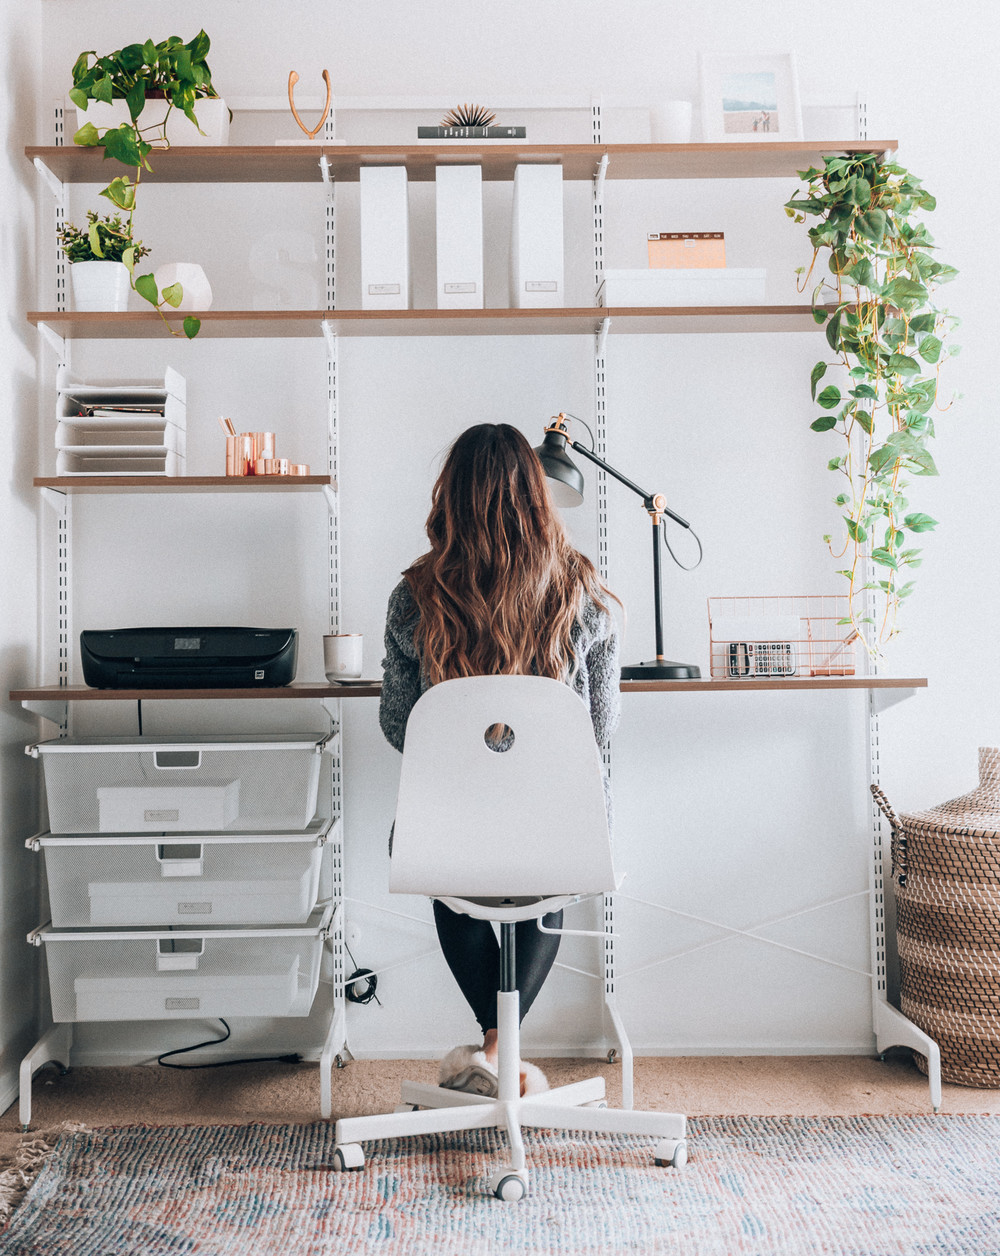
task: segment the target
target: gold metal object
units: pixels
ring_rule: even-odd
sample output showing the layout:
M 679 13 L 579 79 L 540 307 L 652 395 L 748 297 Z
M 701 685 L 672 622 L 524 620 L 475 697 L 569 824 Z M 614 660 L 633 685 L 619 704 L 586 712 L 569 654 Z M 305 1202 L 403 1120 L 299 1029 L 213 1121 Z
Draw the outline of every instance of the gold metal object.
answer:
M 289 463 L 288 474 L 292 476 L 308 476 L 310 473 L 310 466 L 306 464 Z
M 546 433 L 552 431 L 567 435 L 569 432 L 569 420 L 564 412 L 560 412 L 557 416 L 553 416 L 544 430 Z
M 445 127 L 459 127 L 490 126 L 495 120 L 496 115 L 487 108 L 476 104 L 463 104 L 451 110 L 442 120 L 441 125 Z
M 285 476 L 289 475 L 289 463 L 286 458 L 259 458 L 255 463 L 255 475 L 274 476 L 278 475 Z
M 328 116 L 332 97 L 332 89 L 328 70 L 323 69 L 322 76 L 326 86 L 326 99 L 321 118 L 316 127 L 310 130 L 301 119 L 294 104 L 293 93 L 294 86 L 299 80 L 299 76 L 295 70 L 290 72 L 288 83 L 288 97 L 290 109 L 297 124 L 310 140 L 314 139 L 322 128 Z

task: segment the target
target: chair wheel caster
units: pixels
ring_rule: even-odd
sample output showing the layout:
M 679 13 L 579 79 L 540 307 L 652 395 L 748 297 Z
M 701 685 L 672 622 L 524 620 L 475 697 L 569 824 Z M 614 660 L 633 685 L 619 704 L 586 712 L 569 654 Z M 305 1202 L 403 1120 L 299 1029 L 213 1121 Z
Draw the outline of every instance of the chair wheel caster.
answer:
M 356 1143 L 346 1143 L 335 1148 L 332 1157 L 332 1166 L 335 1171 L 361 1170 L 364 1166 L 364 1154 L 361 1145 Z
M 688 1157 L 686 1140 L 675 1140 L 663 1139 L 657 1145 L 654 1152 L 654 1163 L 659 1167 L 671 1167 L 679 1169 L 686 1165 Z
M 489 1183 L 491 1192 L 499 1199 L 506 1201 L 516 1201 L 522 1199 L 527 1192 L 527 1178 L 525 1173 L 509 1169 L 502 1169 L 493 1175 Z
M 396 1106 L 392 1111 L 396 1114 L 403 1114 L 413 1112 L 420 1110 L 418 1105 L 415 1105 L 407 1103 L 403 1103 Z

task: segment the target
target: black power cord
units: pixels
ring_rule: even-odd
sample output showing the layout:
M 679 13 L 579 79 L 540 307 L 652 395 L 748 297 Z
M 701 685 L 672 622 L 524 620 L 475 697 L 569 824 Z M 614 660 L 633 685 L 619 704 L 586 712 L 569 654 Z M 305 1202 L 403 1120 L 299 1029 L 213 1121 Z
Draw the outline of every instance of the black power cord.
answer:
M 163 1067 L 176 1069 L 181 1071 L 199 1069 L 226 1067 L 240 1064 L 270 1062 L 295 1063 L 300 1062 L 301 1056 L 297 1053 L 288 1054 L 279 1056 L 257 1057 L 219 1061 L 197 1064 L 180 1064 L 167 1062 L 171 1057 L 187 1053 L 208 1046 L 221 1044 L 231 1037 L 231 1028 L 225 1019 L 218 1018 L 225 1031 L 225 1035 L 220 1038 L 205 1041 L 186 1047 L 169 1051 L 157 1057 L 157 1063 Z
M 373 1001 L 382 1006 L 376 995 L 378 980 L 375 972 L 365 968 L 355 967 L 355 971 L 346 979 L 344 991 L 346 1000 L 363 1006 Z M 345 941 L 345 949 L 352 963 L 358 964 Z

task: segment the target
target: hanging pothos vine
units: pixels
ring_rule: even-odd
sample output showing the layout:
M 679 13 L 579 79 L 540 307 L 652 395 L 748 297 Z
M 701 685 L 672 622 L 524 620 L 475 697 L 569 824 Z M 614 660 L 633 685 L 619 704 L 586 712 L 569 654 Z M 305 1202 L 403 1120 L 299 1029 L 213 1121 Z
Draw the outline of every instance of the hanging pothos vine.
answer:
M 807 231 L 814 250 L 811 266 L 798 269 L 800 292 L 809 285 L 821 254 L 828 254 L 828 274 L 814 283 L 812 309 L 836 361 L 819 360 L 811 371 L 811 396 L 825 412 L 811 423 L 812 430 L 839 434 L 843 451 L 827 465 L 845 480 L 834 501 L 842 509 L 846 532 L 842 545 L 824 537 L 835 557 L 848 559 L 840 574 L 849 581 L 849 614 L 842 622 L 851 624 L 873 658 L 898 631 L 898 609 L 914 588 L 909 574 L 921 561 L 912 536 L 935 528 L 937 520 L 909 508 L 907 476 L 938 474 L 928 447 L 938 406 L 938 376 L 942 363 L 959 351 L 944 340 L 958 321 L 932 302 L 933 289 L 954 277 L 957 271 L 935 259 L 932 238 L 915 214 L 935 209 L 935 200 L 907 170 L 872 153 L 824 158 L 824 167 L 798 173 L 807 186 L 784 206 L 794 221 L 820 220 Z M 831 367 L 837 368 L 838 382 L 816 389 Z M 874 591 L 877 615 L 870 614 L 868 592 Z

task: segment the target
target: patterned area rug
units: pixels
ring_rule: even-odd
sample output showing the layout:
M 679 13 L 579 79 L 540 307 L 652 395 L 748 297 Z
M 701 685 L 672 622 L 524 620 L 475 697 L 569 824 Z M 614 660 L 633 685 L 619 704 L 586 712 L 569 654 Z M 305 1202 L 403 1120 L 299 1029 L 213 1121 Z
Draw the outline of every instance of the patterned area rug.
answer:
M 364 1172 L 331 1172 L 333 1125 L 162 1128 L 134 1127 L 64 1134 L 0 1239 L 2 1256 L 155 1256 L 188 1252 L 192 1256 L 328 1256 L 375 1252 L 387 1256 L 488 1256 L 515 1251 L 526 1256 L 602 1256 L 630 1252 L 696 1256 L 965 1256 L 1000 1253 L 1000 1117 L 928 1116 L 901 1117 L 764 1117 L 691 1119 L 691 1162 L 681 1171 L 654 1167 L 650 1139 L 541 1132 L 526 1138 L 532 1172 L 529 1196 L 513 1204 L 484 1193 L 486 1177 L 504 1160 L 504 1141 L 492 1132 L 440 1136 L 368 1145 Z

